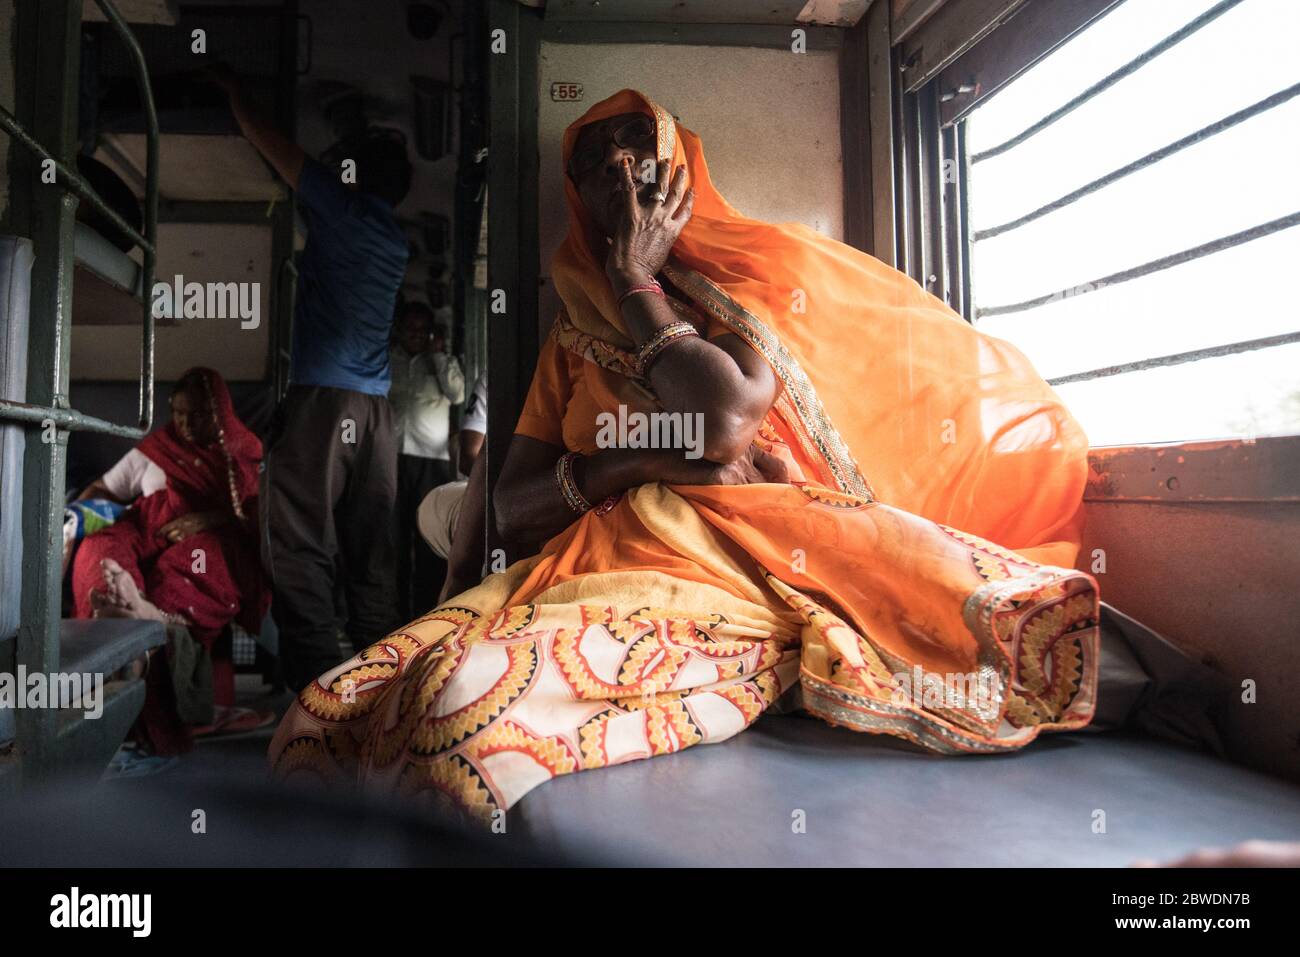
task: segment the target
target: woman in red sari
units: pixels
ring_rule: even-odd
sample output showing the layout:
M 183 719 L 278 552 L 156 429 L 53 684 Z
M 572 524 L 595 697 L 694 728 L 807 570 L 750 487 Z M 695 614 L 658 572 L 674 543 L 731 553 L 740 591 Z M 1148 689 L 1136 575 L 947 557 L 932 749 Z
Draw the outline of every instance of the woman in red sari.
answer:
M 215 370 L 195 367 L 183 374 L 171 397 L 172 421 L 148 436 L 116 466 L 88 488 L 82 497 L 108 497 L 132 503 L 115 524 L 83 540 L 73 562 L 72 585 L 76 616 L 149 619 L 183 627 L 210 654 L 217 639 L 232 621 L 256 634 L 269 605 L 269 591 L 262 574 L 257 541 L 257 479 L 262 443 L 235 415 L 227 385 Z M 148 697 L 141 715 L 141 728 L 156 753 L 164 755 L 189 750 L 192 731 L 178 716 L 168 667 L 149 669 Z M 214 697 L 220 706 L 233 703 L 233 671 L 227 661 L 214 664 Z

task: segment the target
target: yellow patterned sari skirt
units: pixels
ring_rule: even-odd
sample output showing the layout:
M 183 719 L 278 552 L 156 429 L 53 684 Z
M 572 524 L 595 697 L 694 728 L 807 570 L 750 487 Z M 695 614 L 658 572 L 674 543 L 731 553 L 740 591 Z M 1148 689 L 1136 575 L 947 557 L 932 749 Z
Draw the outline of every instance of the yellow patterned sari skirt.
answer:
M 969 535 L 866 499 L 797 486 L 688 487 L 648 485 L 632 491 L 607 515 L 588 513 L 533 557 L 498 573 L 323 675 L 303 690 L 278 729 L 269 754 L 275 774 L 431 798 L 488 821 L 550 778 L 723 741 L 746 728 L 788 691 L 810 713 L 845 728 L 900 737 L 928 751 L 950 754 L 1002 752 L 1022 747 L 1043 731 L 1069 730 L 1089 723 L 1096 703 L 1098 595 L 1092 578 L 1074 570 L 1045 566 Z

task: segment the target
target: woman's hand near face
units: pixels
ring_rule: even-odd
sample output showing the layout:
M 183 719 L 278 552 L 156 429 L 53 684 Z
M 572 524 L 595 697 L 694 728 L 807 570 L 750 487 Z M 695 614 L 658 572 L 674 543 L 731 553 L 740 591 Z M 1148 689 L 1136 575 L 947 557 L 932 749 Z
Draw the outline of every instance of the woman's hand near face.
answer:
M 675 341 L 654 360 L 649 378 L 663 411 L 703 415 L 705 441 L 704 456 L 711 461 L 732 463 L 743 456 L 779 391 L 781 385 L 769 364 L 740 337 L 730 332 L 711 339 L 688 337 Z M 612 230 L 606 262 L 607 278 L 616 297 L 633 287 L 650 281 L 663 267 L 692 213 L 695 191 L 687 188 L 685 166 L 674 173 L 664 201 L 639 197 L 630 164 L 623 163 L 622 211 Z M 626 330 L 636 345 L 645 344 L 654 334 L 679 318 L 663 295 L 635 295 L 620 304 L 620 312 Z M 664 188 L 670 164 L 660 162 L 656 184 L 648 184 L 649 193 Z
M 685 167 L 679 167 L 666 188 L 664 184 L 669 171 L 669 162 L 662 161 L 657 166 L 655 183 L 649 184 L 648 195 L 644 200 L 638 191 L 641 185 L 633 175 L 630 162 L 623 165 L 625 203 L 619 222 L 611 239 L 605 271 L 617 296 L 631 286 L 651 279 L 663 268 L 679 235 L 691 216 L 694 200 L 694 189 L 687 189 Z M 666 195 L 661 203 L 655 196 L 661 189 Z

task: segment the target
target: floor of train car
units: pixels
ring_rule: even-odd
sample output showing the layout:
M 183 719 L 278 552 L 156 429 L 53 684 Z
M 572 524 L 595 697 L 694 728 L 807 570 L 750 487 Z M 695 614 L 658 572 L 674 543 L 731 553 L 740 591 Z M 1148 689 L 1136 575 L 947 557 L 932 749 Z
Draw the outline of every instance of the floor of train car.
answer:
M 134 805 L 156 800 L 201 804 L 232 838 L 228 846 L 204 844 L 210 863 L 311 863 L 334 860 L 378 864 L 448 861 L 602 863 L 646 865 L 1126 866 L 1141 858 L 1168 860 L 1204 846 L 1228 846 L 1250 839 L 1300 839 L 1300 787 L 1142 734 L 1119 732 L 1046 735 L 1019 753 L 961 758 L 937 757 L 798 715 L 772 715 L 728 742 L 547 782 L 528 794 L 508 816 L 508 836 L 479 841 L 420 819 L 428 810 L 373 803 L 365 812 L 342 805 L 353 830 L 338 826 L 338 808 L 272 800 L 258 816 L 258 839 L 250 841 L 245 803 L 264 800 L 265 755 L 274 727 L 236 737 L 205 740 L 170 770 L 149 778 L 106 782 L 100 796 Z M 249 675 L 238 677 L 237 704 L 283 712 L 290 700 Z M 145 849 L 137 863 L 164 863 L 175 848 Z
M 176 764 L 152 777 L 160 781 L 205 779 L 219 774 L 232 774 L 250 781 L 265 776 L 267 748 L 275 731 L 276 723 L 268 727 L 243 734 L 198 739 L 193 750 L 182 756 Z M 262 711 L 274 711 L 278 720 L 288 708 L 293 699 L 291 692 L 274 692 L 258 674 L 236 674 L 235 705 Z M 111 787 L 130 787 L 136 779 L 124 778 L 104 782 Z

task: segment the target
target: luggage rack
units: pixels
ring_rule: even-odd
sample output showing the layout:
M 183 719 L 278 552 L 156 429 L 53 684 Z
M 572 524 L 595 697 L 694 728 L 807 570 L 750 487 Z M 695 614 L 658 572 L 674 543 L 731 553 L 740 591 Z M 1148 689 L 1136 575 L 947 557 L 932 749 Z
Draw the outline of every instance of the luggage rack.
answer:
M 0 106 L 0 127 L 45 168 L 55 169 L 57 197 L 37 195 L 32 204 L 42 212 L 30 229 L 38 253 L 31 309 L 42 321 L 31 325 L 33 340 L 28 353 L 29 369 L 38 375 L 33 389 L 46 403 L 0 399 L 0 424 L 18 423 L 28 430 L 58 429 L 59 441 L 26 442 L 24 472 L 9 479 L 22 482 L 26 506 L 21 508 L 24 542 L 45 544 L 44 564 L 27 563 L 21 586 L 21 614 L 14 662 L 29 673 L 57 674 L 61 666 L 80 667 L 86 627 L 102 626 L 92 662 L 112 671 L 145 649 L 162 644 L 165 636 L 161 624 L 138 622 L 62 622 L 60 616 L 61 581 L 60 536 L 67 432 L 81 431 L 141 439 L 153 425 L 155 324 L 149 291 L 154 281 L 158 213 L 159 127 L 146 62 L 139 42 L 111 0 L 94 1 L 127 50 L 140 92 L 147 136 L 143 235 L 116 213 L 76 171 L 62 161 L 71 151 L 71 130 L 56 128 L 54 149 L 48 149 L 10 112 Z M 138 417 L 134 426 L 111 422 L 71 408 L 67 402 L 67 356 L 74 277 L 79 262 L 92 280 L 115 292 L 117 303 L 137 303 L 142 315 Z M 135 679 L 106 686 L 103 721 L 87 722 L 76 713 L 51 709 L 19 709 L 15 715 L 14 747 L 7 754 L 0 750 L 0 785 L 10 771 L 23 779 L 44 777 L 70 763 L 103 767 L 138 714 L 144 699 L 143 681 Z M 123 263 L 136 264 L 119 253 L 97 267 L 89 246 L 102 238 L 92 231 L 80 233 L 80 257 L 74 213 L 77 199 L 90 205 L 143 255 L 134 277 L 123 271 Z M 36 115 L 53 106 L 65 119 L 76 107 L 75 59 L 52 57 L 38 66 L 34 83 L 43 98 Z M 81 2 L 65 1 L 34 11 L 43 51 L 60 43 L 80 24 Z M 73 640 L 61 650 L 65 631 Z

